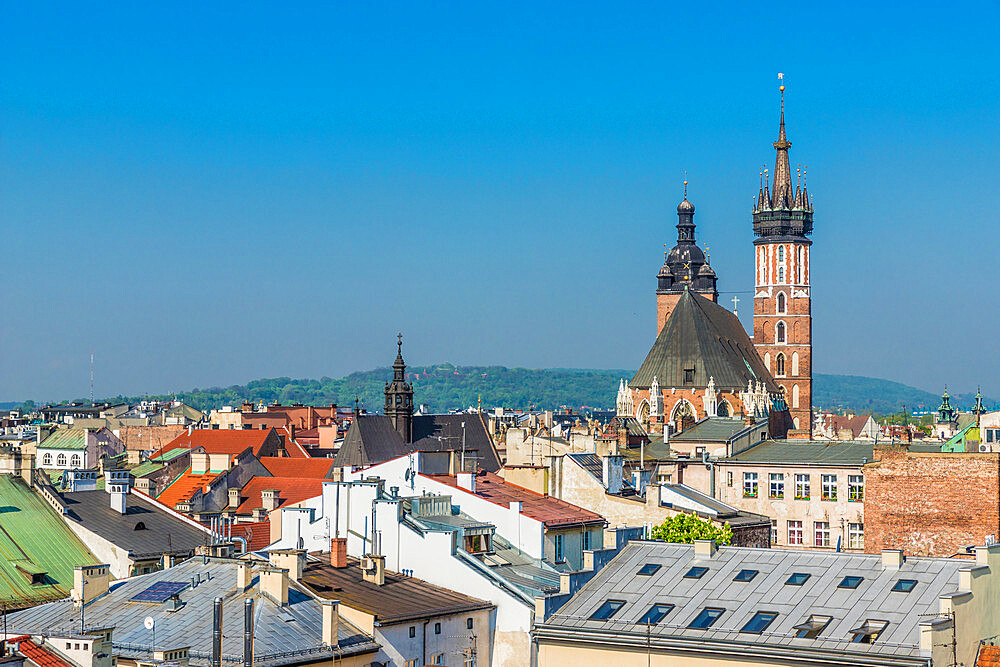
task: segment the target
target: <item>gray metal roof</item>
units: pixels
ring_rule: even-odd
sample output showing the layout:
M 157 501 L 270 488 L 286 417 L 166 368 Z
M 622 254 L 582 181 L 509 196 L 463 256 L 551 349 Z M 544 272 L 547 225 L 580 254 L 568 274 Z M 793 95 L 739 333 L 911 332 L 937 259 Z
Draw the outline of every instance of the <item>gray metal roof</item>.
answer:
M 746 426 L 742 418 L 724 417 L 707 417 L 670 438 L 675 441 L 694 441 L 727 442 L 735 435 L 751 427 Z
M 635 623 L 655 602 L 677 605 L 662 621 L 649 629 L 654 637 L 680 643 L 722 642 L 732 650 L 769 645 L 790 651 L 817 651 L 919 657 L 919 624 L 933 619 L 940 610 L 939 596 L 958 590 L 959 570 L 977 567 L 974 561 L 936 558 L 908 558 L 899 569 L 883 567 L 881 555 L 727 547 L 722 547 L 711 557 L 696 557 L 694 546 L 644 541 L 632 542 L 541 627 L 607 635 L 618 633 L 646 635 L 646 626 Z M 889 625 L 873 644 L 853 644 L 850 631 L 863 625 L 867 619 L 887 621 Z M 833 617 L 817 639 L 796 639 L 794 626 L 804 623 L 813 614 Z M 740 633 L 741 629 L 758 610 L 780 614 L 762 634 Z M 707 606 L 726 610 L 710 630 L 691 629 L 686 626 Z M 607 622 L 588 619 L 608 599 L 625 601 L 624 607 Z M 918 581 L 911 593 L 890 592 L 900 578 Z M 837 587 L 847 574 L 864 578 L 855 590 Z M 801 587 L 784 584 L 792 572 L 812 575 Z M 688 579 L 683 576 L 694 564 L 710 568 L 701 579 Z M 744 568 L 760 572 L 749 582 L 734 582 L 734 575 Z M 648 562 L 661 566 L 652 576 L 636 576 L 639 569 Z
M 875 461 L 873 443 L 861 441 L 821 441 L 788 439 L 790 440 L 767 440 L 724 460 L 742 462 L 790 464 L 815 464 L 837 466 L 860 466 L 867 462 Z
M 632 387 L 650 388 L 655 375 L 661 387 L 707 387 L 711 376 L 719 389 L 745 390 L 749 382 L 764 382 L 768 391 L 777 393 L 779 389 L 757 353 L 750 339 L 736 315 L 712 301 L 686 289 L 661 330 L 647 356 L 630 383 Z M 694 383 L 685 383 L 685 369 L 694 369 Z
M 131 552 L 135 557 L 157 556 L 163 553 L 188 554 L 193 553 L 194 548 L 210 543 L 208 531 L 195 526 L 181 518 L 172 514 L 161 506 L 132 493 L 126 496 L 126 511 L 124 515 L 111 508 L 109 494 L 102 490 L 63 493 L 68 518 L 119 547 Z
M 255 601 L 255 665 L 275 666 L 317 662 L 332 657 L 333 651 L 322 644 L 322 620 L 321 603 L 295 584 L 289 586 L 289 603 L 283 607 L 259 591 L 256 572 L 247 593 L 242 593 L 236 587 L 238 561 L 197 556 L 169 569 L 114 582 L 109 592 L 86 605 L 84 616 L 88 628 L 113 627 L 113 648 L 115 656 L 150 660 L 152 635 L 142 624 L 147 615 L 154 619 L 157 649 L 191 647 L 191 665 L 204 666 L 210 665 L 213 602 L 216 597 L 223 597 L 223 662 L 242 662 L 244 600 L 250 597 Z M 7 615 L 8 632 L 51 635 L 61 631 L 80 631 L 80 612 L 68 598 Z M 133 596 L 160 581 L 188 582 L 199 574 L 208 580 L 179 593 L 183 606 L 172 613 L 166 605 L 130 601 Z M 339 623 L 339 655 L 351 655 L 377 651 L 380 646 L 341 615 Z

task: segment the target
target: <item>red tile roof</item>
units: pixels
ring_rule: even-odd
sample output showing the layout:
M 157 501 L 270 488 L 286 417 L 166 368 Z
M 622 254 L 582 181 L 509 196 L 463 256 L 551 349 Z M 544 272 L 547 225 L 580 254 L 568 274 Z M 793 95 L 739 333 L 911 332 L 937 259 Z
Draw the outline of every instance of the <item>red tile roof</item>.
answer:
M 8 643 L 14 645 L 16 650 L 40 667 L 73 667 L 73 665 L 60 657 L 50 649 L 42 645 L 36 644 L 29 636 L 25 635 L 6 640 Z
M 207 453 L 214 454 L 226 453 L 233 455 L 238 454 L 252 446 L 254 455 L 259 455 L 262 448 L 272 429 L 245 429 L 241 430 L 233 429 L 196 429 L 190 433 L 186 431 L 169 442 L 151 456 L 152 458 L 178 448 L 190 448 L 203 447 Z
M 250 523 L 236 523 L 231 525 L 231 533 L 233 537 L 241 537 L 247 540 L 249 550 L 256 551 L 266 548 L 271 543 L 270 536 L 270 525 L 268 520 Z
M 1000 667 L 1000 647 L 986 644 L 980 646 L 976 662 L 976 667 Z
M 195 475 L 190 472 L 190 467 L 158 496 L 156 500 L 172 509 L 180 502 L 191 499 L 199 489 L 201 489 L 221 473 L 212 473 Z
M 305 459 L 286 457 L 261 457 L 260 461 L 269 472 L 276 477 L 293 477 L 317 479 L 327 478 L 333 468 L 334 460 L 330 458 L 313 458 Z
M 295 458 L 299 459 L 306 458 L 310 458 L 310 454 L 298 443 L 291 437 L 291 433 L 287 427 L 283 427 L 277 430 L 278 434 L 284 437 L 286 454 L 291 458 Z
M 262 496 L 262 490 L 275 489 L 279 491 L 279 508 L 321 495 L 322 491 L 322 479 L 308 479 L 296 477 L 253 477 L 244 487 L 241 492 L 243 501 L 235 511 L 239 514 L 250 514 L 256 508 L 263 507 Z
M 562 500 L 547 495 L 543 495 L 522 487 L 509 483 L 494 473 L 486 472 L 478 472 L 475 481 L 475 495 L 507 508 L 511 502 L 521 502 L 524 515 L 542 522 L 548 528 L 560 528 L 578 525 L 597 524 L 604 524 L 605 520 L 602 516 Z M 426 475 L 431 478 L 459 489 L 455 475 Z

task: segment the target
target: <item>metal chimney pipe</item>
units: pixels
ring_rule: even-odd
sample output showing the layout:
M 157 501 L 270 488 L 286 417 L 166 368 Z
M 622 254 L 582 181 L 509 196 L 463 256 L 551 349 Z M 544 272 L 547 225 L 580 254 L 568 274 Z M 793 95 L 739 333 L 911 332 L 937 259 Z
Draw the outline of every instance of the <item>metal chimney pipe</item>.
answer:
M 252 667 L 253 661 L 253 616 L 254 602 L 252 598 L 247 598 L 245 602 L 244 635 L 244 648 L 243 659 L 244 667 Z
M 213 616 L 213 636 L 211 658 L 211 667 L 221 667 L 222 637 L 222 604 L 223 602 L 221 597 L 216 597 L 214 601 Z

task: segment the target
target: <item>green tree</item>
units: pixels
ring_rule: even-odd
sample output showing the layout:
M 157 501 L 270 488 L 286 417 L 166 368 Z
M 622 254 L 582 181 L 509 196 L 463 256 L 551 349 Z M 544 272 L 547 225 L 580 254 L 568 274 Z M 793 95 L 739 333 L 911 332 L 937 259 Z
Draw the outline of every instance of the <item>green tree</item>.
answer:
M 692 543 L 697 539 L 714 539 L 718 545 L 729 545 L 732 540 L 732 531 L 728 524 L 717 526 L 711 522 L 700 518 L 694 515 L 681 513 L 667 519 L 662 523 L 652 528 L 651 539 L 675 543 Z

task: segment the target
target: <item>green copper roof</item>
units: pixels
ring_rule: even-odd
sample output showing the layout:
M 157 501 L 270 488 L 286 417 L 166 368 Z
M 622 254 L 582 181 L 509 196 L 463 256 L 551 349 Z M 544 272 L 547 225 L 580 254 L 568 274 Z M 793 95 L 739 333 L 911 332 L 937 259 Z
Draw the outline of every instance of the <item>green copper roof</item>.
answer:
M 78 539 L 63 520 L 44 499 L 33 491 L 19 478 L 8 475 L 0 475 L 0 598 L 9 608 L 29 606 L 69 596 L 73 584 L 73 569 L 76 566 L 100 563 Z M 41 583 L 31 584 L 33 577 L 42 579 Z
M 87 431 L 83 429 L 71 429 L 57 429 L 37 446 L 40 449 L 84 450 L 86 450 Z
M 140 478 L 157 471 L 164 467 L 164 465 L 160 463 L 152 461 L 147 461 L 133 468 L 129 472 L 136 478 Z
M 188 448 L 182 447 L 178 447 L 167 452 L 150 460 L 164 463 L 168 462 L 190 451 Z

